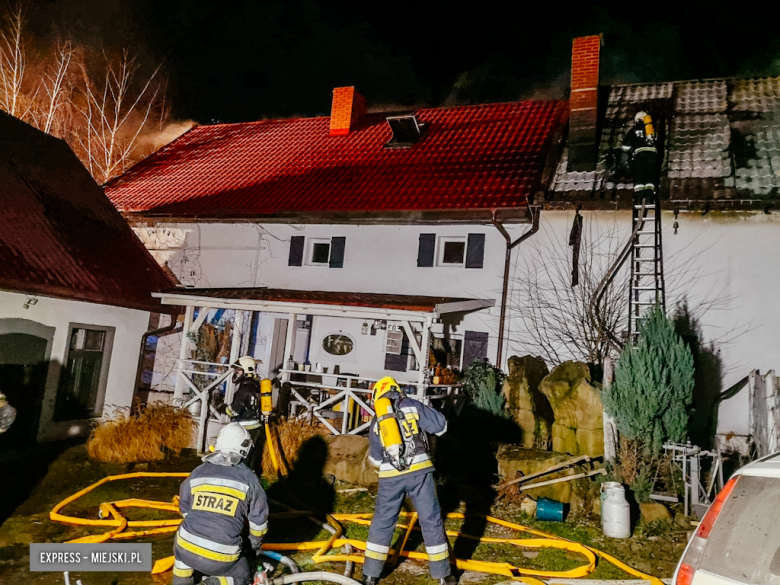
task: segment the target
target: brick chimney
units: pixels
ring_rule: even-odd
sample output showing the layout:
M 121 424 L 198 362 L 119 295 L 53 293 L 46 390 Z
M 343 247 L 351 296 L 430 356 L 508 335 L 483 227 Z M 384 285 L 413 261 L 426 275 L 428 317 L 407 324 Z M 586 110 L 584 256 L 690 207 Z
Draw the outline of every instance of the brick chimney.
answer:
M 595 170 L 597 159 L 597 105 L 599 78 L 599 60 L 602 41 L 601 34 L 573 39 L 572 72 L 570 105 L 568 171 L 590 171 Z
M 341 87 L 333 89 L 333 95 L 332 108 L 330 122 L 330 135 L 345 135 L 355 128 L 356 124 L 365 113 L 365 100 L 354 87 Z

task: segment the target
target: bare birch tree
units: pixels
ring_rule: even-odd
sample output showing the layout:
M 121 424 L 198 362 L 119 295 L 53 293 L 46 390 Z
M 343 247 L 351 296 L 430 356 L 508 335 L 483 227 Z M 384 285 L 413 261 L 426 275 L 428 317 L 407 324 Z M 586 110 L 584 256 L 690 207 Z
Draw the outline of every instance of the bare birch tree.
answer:
M 153 110 L 159 106 L 158 100 L 162 86 L 157 79 L 160 69 L 159 65 L 147 80 L 138 85 L 134 84 L 137 71 L 136 58 L 130 56 L 128 51 L 124 50 L 121 56 L 114 61 L 105 55 L 105 73 L 98 81 L 94 81 L 85 65 L 81 64 L 82 85 L 80 89 L 83 100 L 74 102 L 83 119 L 83 126 L 73 135 L 83 155 L 84 163 L 98 182 L 102 183 L 121 173 L 134 163 L 133 156 L 140 134 L 153 129 L 158 121 L 152 119 Z
M 0 83 L 2 83 L 0 108 L 13 116 L 23 119 L 27 112 L 24 106 L 25 98 L 23 91 L 23 85 L 25 78 L 26 62 L 25 49 L 23 39 L 23 8 L 21 4 L 16 4 L 4 15 L 0 35 Z
M 8 10 L 0 22 L 0 109 L 44 131 L 67 141 L 99 184 L 121 173 L 149 152 L 149 145 L 158 145 L 159 140 L 149 138 L 176 137 L 171 132 L 162 132 L 170 112 L 164 98 L 165 81 L 161 78 L 160 65 L 144 76 L 137 60 L 126 48 L 117 58 L 104 53 L 100 59 L 88 59 L 90 52 L 86 47 L 75 47 L 68 39 L 42 51 L 31 60 L 26 50 L 28 43 L 22 3 L 18 3 Z

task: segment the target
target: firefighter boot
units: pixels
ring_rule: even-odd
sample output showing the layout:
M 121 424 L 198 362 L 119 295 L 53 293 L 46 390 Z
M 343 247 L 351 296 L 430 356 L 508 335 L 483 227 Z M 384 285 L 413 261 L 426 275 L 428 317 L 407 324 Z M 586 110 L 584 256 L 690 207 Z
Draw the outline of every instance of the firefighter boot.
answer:
M 439 579 L 439 584 L 442 585 L 457 585 L 458 583 L 458 578 L 454 575 L 451 574 L 446 577 Z
M 361 580 L 363 584 L 364 585 L 378 585 L 379 583 L 379 578 L 377 577 L 373 577 L 362 575 L 362 579 Z

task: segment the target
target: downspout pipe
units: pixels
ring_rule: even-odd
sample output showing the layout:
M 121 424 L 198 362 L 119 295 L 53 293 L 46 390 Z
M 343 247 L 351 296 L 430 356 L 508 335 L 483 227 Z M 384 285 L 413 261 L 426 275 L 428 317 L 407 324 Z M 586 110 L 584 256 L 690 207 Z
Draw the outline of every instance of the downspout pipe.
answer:
M 177 329 L 178 322 L 177 318 L 184 312 L 182 307 L 177 314 L 171 314 L 171 323 L 167 326 L 145 332 L 142 336 L 139 352 L 137 371 L 133 388 L 133 395 L 131 403 L 131 409 L 135 409 L 135 402 L 139 391 L 143 369 L 143 362 L 147 340 L 151 336 L 161 336 L 181 332 L 181 328 Z
M 511 252 L 513 248 L 517 246 L 537 232 L 539 228 L 539 222 L 541 211 L 541 206 L 529 206 L 532 219 L 532 228 L 526 232 L 513 242 L 508 232 L 496 217 L 497 209 L 491 209 L 492 216 L 491 220 L 493 224 L 503 236 L 506 241 L 506 248 L 500 313 L 496 367 L 501 368 L 503 352 L 507 298 L 508 294 L 508 284 L 511 260 Z

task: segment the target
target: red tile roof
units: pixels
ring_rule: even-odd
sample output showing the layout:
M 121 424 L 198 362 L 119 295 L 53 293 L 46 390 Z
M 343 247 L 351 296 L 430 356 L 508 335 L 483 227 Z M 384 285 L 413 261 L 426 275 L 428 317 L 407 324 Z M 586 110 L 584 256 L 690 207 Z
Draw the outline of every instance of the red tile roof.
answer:
M 146 310 L 166 311 L 150 293 L 170 288 L 173 284 L 149 253 L 64 141 L 51 137 L 0 111 L 0 257 L 0 289 Z
M 428 131 L 416 145 L 407 149 L 383 149 L 393 134 L 383 114 L 367 114 L 347 136 L 329 136 L 329 118 L 321 117 L 196 127 L 105 186 L 107 195 L 121 212 L 160 216 L 213 218 L 335 213 L 376 214 L 413 211 L 421 212 L 524 207 L 531 192 L 538 187 L 553 134 L 564 124 L 568 105 L 560 101 L 532 101 L 524 102 L 419 110 L 417 120 L 428 125 Z

